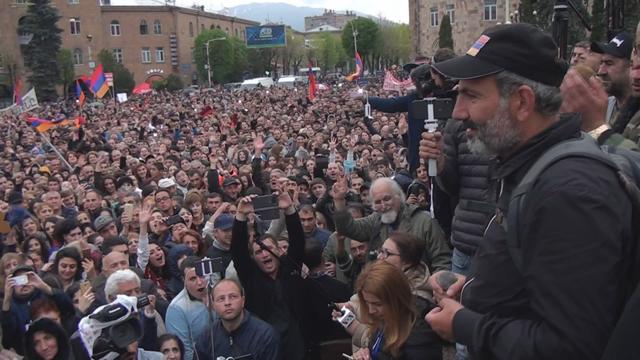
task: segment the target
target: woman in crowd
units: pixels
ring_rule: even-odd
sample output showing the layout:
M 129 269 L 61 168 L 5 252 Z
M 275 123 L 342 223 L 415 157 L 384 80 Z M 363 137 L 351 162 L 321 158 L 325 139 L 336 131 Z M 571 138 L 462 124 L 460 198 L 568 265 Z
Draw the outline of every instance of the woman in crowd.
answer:
M 183 344 L 179 337 L 173 334 L 162 334 L 158 339 L 160 346 L 160 352 L 164 355 L 166 360 L 182 360 L 185 352 Z
M 69 338 L 64 329 L 56 322 L 48 318 L 43 318 L 34 322 L 30 325 L 25 337 L 25 358 L 28 360 L 73 360 L 73 358 L 69 343 Z
M 43 279 L 52 286 L 62 290 L 66 290 L 73 284 L 82 280 L 86 268 L 87 272 L 87 277 L 94 277 L 95 273 L 92 260 L 83 260 L 80 252 L 75 246 L 68 246 L 57 251 L 55 257 L 52 268 L 47 276 Z
M 201 193 L 197 191 L 190 191 L 185 195 L 185 200 L 184 207 L 191 211 L 192 219 L 192 224 L 190 227 L 190 229 L 202 232 L 207 220 L 207 218 L 204 213 L 204 200 Z
M 46 261 L 49 257 L 50 251 L 46 236 L 42 233 L 37 232 L 34 235 L 26 237 L 26 238 L 22 244 L 21 249 L 22 253 L 27 254 L 35 254 L 39 255 L 42 260 Z
M 202 238 L 199 233 L 193 230 L 189 230 L 182 236 L 182 244 L 190 248 L 196 256 L 200 256 L 201 257 L 205 255 L 206 249 Z
M 356 286 L 361 305 L 361 321 L 364 326 L 353 335 L 361 338 L 361 344 L 368 344 L 353 354 L 353 360 L 386 359 L 393 359 L 438 360 L 442 358 L 442 347 L 439 337 L 431 330 L 421 316 L 429 308 L 423 308 L 412 294 L 410 284 L 400 269 L 384 261 L 376 261 L 366 266 L 358 278 Z

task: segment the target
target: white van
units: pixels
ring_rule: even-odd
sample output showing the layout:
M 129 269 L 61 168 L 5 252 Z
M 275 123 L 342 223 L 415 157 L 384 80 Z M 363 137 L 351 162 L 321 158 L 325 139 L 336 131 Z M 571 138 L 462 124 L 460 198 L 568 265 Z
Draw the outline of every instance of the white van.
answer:
M 245 89 L 252 89 L 258 87 L 258 85 L 260 85 L 265 88 L 268 88 L 274 85 L 274 82 L 272 78 L 268 77 L 263 77 L 261 78 L 247 79 L 240 85 L 240 89 L 244 90 Z

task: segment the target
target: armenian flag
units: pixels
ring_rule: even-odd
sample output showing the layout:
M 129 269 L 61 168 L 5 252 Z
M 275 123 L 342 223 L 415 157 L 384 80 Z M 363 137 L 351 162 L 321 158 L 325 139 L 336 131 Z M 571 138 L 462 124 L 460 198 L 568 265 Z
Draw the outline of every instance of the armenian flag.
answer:
M 90 82 L 90 88 L 97 98 L 102 98 L 109 90 L 104 73 L 102 64 L 99 64 L 94 71 L 91 77 Z
M 312 69 L 312 65 L 309 61 L 308 68 L 308 84 L 309 82 L 308 96 L 309 100 L 313 101 L 315 99 L 317 91 L 316 81 L 316 77 L 315 74 Z
M 27 122 L 29 122 L 32 128 L 34 128 L 37 132 L 42 133 L 47 131 L 56 126 L 56 123 L 53 122 L 49 120 L 37 118 L 35 117 L 31 117 L 27 118 Z
M 78 101 L 80 107 L 82 107 L 86 99 L 86 97 L 80 85 L 80 80 L 76 80 L 76 94 Z
M 356 52 L 355 55 L 355 61 L 356 69 L 354 73 L 347 76 L 345 80 L 352 81 L 357 80 L 362 74 L 364 69 L 363 66 L 363 62 L 358 52 Z
M 22 80 L 18 78 L 17 77 L 13 88 L 14 92 L 13 95 L 14 99 L 14 103 L 18 105 L 22 105 L 22 98 L 21 94 L 22 90 Z

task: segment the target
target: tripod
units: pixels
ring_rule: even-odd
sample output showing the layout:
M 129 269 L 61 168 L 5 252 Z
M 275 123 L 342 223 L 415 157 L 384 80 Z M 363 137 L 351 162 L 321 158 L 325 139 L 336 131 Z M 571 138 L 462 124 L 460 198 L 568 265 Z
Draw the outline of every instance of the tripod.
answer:
M 571 8 L 581 21 L 583 26 L 588 30 L 591 31 L 591 27 L 587 20 L 578 10 L 572 0 L 555 0 L 554 13 L 552 21 L 553 37 L 558 47 L 558 55 L 560 59 L 567 60 L 568 36 L 569 12 L 569 8 Z

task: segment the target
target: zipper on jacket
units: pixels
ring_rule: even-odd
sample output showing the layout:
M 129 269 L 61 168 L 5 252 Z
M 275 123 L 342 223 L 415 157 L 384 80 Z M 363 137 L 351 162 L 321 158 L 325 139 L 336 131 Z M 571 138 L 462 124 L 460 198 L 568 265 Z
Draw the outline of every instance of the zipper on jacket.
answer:
M 233 337 L 231 336 L 229 336 L 229 344 L 232 348 L 233 346 Z

